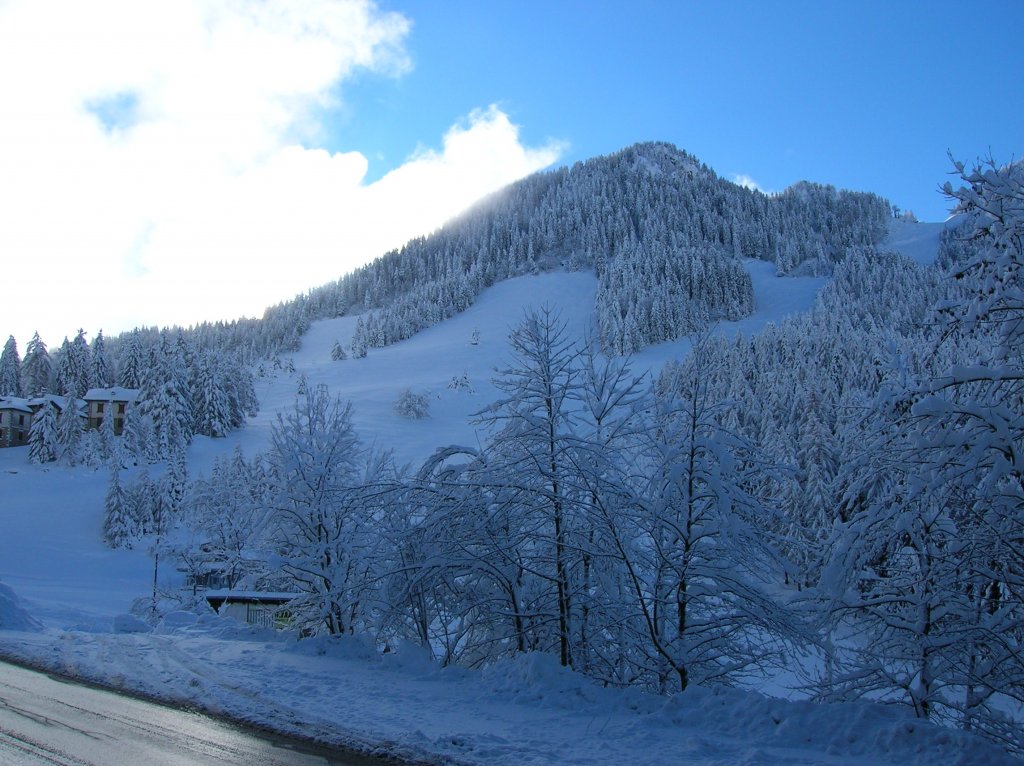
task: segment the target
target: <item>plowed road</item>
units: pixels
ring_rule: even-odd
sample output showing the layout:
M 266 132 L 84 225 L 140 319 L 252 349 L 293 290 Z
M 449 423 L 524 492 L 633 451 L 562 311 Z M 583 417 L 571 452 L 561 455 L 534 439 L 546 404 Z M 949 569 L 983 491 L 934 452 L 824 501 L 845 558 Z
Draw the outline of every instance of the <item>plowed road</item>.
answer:
M 234 764 L 248 766 L 303 766 L 337 764 L 344 766 L 380 766 L 380 761 L 260 735 L 197 713 L 182 711 L 70 682 L 5 663 L 0 663 L 0 764 L 7 766 L 58 764 L 65 766 L 193 766 L 197 764 Z

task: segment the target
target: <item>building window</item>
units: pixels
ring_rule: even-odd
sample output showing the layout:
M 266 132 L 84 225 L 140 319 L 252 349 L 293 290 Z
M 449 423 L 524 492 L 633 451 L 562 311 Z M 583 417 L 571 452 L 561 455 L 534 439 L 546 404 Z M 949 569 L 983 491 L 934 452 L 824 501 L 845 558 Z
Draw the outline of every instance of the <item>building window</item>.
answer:
M 104 404 L 103 402 L 100 402 L 96 403 L 96 413 L 101 415 L 104 411 Z
M 126 411 L 126 404 L 124 403 L 119 403 L 117 406 L 117 413 L 121 415 L 124 415 Z
M 96 423 L 95 427 L 97 428 L 97 429 L 102 427 L 103 421 L 103 417 L 99 417 L 95 419 Z

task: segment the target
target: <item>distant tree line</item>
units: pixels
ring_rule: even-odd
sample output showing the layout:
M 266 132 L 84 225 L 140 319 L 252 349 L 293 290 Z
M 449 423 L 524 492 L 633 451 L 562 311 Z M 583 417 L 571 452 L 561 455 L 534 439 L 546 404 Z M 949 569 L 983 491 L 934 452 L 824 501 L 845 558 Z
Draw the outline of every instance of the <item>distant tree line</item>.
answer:
M 186 447 L 195 434 L 221 438 L 258 410 L 252 372 L 238 355 L 215 349 L 198 349 L 184 332 L 135 330 L 109 345 L 100 331 L 90 344 L 80 329 L 73 341 L 66 340 L 53 356 L 37 332 L 29 342 L 24 360 L 20 360 L 15 339 L 10 336 L 0 357 L 0 395 L 30 398 L 57 395 L 63 404 L 59 421 L 50 405 L 42 407 L 33 419 L 30 434 L 30 459 L 36 462 L 103 463 L 118 453 L 118 459 L 149 462 L 163 460 Z M 84 432 L 81 416 L 82 398 L 90 389 L 116 386 L 140 391 L 136 406 L 127 409 L 123 438 L 115 440 L 112 431 Z M 106 418 L 103 425 L 112 428 L 112 418 Z

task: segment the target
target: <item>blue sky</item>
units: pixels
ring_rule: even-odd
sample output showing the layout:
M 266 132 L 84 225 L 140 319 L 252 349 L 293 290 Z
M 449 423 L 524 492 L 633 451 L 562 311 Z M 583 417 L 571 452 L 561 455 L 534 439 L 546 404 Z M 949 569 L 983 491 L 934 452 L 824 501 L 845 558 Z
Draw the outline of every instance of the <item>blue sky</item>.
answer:
M 802 178 L 881 194 L 925 220 L 941 220 L 949 208 L 936 189 L 950 168 L 947 151 L 968 162 L 991 151 L 1001 161 L 1024 152 L 1024 63 L 1016 40 L 1024 26 L 1024 2 L 686 2 L 641 0 L 629 4 L 575 0 L 543 1 L 412 0 L 381 5 L 407 15 L 414 22 L 407 46 L 414 69 L 399 79 L 365 76 L 346 88 L 349 108 L 339 118 L 331 141 L 357 147 L 370 159 L 370 177 L 381 174 L 470 109 L 495 102 L 518 124 L 527 145 L 553 138 L 565 142 L 564 162 L 611 152 L 641 140 L 667 140 L 692 153 L 724 176 L 747 175 L 767 190 L 780 190 Z
M 216 0 L 8 0 L 0 3 L 0 71 L 18 73 L 0 80 L 0 252 L 46 271 L 46 289 L 19 291 L 0 304 L 0 338 L 12 333 L 23 350 L 34 330 L 52 347 L 81 328 L 94 333 L 260 315 L 266 307 L 341 276 L 410 238 L 429 232 L 485 194 L 539 169 L 619 150 L 637 141 L 667 140 L 697 156 L 724 177 L 776 191 L 804 179 L 878 193 L 924 220 L 944 219 L 948 204 L 937 191 L 950 169 L 947 150 L 968 163 L 990 152 L 1000 162 L 1022 156 L 1024 91 L 1018 40 L 1024 25 L 1024 2 L 733 2 L 529 0 L 267 0 L 235 3 Z

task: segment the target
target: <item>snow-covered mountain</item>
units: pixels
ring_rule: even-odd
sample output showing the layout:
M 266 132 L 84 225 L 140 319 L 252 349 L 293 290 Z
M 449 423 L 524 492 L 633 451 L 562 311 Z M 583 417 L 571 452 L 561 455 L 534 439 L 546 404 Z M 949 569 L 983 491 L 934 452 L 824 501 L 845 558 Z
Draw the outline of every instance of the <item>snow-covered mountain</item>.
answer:
M 749 284 L 736 261 L 747 257 L 773 263 L 778 273 L 824 275 L 852 248 L 875 246 L 886 238 L 890 204 L 876 195 L 803 182 L 792 190 L 770 196 L 729 182 L 685 152 L 665 143 L 644 143 L 614 153 L 528 177 L 487 198 L 429 236 L 417 239 L 344 277 L 268 309 L 261 319 L 203 325 L 188 333 L 200 347 L 241 352 L 249 358 L 294 350 L 306 329 L 315 320 L 366 313 L 355 334 L 357 356 L 365 347 L 381 347 L 405 338 L 467 308 L 481 291 L 507 278 L 553 269 L 594 270 L 599 283 L 595 296 L 596 332 L 605 348 L 628 353 L 690 332 L 708 319 L 738 319 L 753 310 Z

